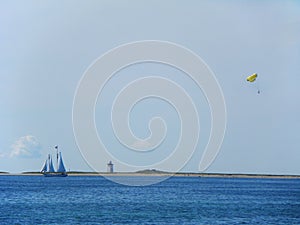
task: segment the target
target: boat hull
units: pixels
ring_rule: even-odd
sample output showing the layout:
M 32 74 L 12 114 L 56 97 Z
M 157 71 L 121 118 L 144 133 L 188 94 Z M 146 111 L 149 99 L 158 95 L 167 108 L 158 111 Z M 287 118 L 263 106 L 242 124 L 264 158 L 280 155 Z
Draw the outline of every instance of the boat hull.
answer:
M 67 173 L 44 173 L 43 175 L 46 177 L 67 177 L 68 176 Z

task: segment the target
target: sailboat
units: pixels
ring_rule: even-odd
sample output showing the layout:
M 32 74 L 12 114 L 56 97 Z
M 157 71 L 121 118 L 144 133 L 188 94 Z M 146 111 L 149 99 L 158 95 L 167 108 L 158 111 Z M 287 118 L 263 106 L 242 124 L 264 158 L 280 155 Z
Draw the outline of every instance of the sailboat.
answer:
M 67 175 L 67 174 L 62 158 L 61 152 L 58 152 L 58 146 L 55 147 L 57 151 L 56 157 L 57 161 L 56 165 L 57 165 L 56 169 L 54 169 L 54 168 L 51 155 L 49 153 L 41 171 L 42 174 L 46 177 L 66 177 Z

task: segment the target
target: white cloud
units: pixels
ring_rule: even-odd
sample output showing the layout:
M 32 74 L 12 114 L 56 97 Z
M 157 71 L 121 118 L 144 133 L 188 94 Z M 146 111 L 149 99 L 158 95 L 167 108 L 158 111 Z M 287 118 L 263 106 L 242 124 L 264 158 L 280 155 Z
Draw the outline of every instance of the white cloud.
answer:
M 144 150 L 150 148 L 152 146 L 151 143 L 147 142 L 149 141 L 143 140 L 139 140 L 135 142 L 130 146 L 133 147 L 135 149 L 140 149 Z
M 20 137 L 11 147 L 11 151 L 9 155 L 10 157 L 27 158 L 37 158 L 41 156 L 41 146 L 40 144 L 34 136 L 30 135 L 25 135 L 27 136 Z

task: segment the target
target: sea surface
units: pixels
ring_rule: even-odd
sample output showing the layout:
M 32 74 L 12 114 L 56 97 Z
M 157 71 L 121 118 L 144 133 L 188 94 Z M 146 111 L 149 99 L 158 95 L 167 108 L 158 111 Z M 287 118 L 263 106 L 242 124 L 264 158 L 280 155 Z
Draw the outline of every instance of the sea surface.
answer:
M 35 176 L 0 176 L 0 224 L 115 224 L 252 224 L 300 224 L 300 179 L 265 179 L 243 178 L 211 178 L 189 177 L 173 177 L 163 182 L 149 186 L 132 187 L 114 183 L 102 177 L 84 176 L 71 176 L 62 178 Z M 132 179 L 149 179 L 146 177 L 138 177 Z

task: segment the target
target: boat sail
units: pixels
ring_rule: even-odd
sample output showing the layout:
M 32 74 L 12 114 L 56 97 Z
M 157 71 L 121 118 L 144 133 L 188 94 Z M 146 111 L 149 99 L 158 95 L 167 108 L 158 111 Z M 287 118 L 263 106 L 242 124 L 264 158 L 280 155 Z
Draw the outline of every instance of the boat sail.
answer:
M 51 155 L 49 153 L 41 171 L 42 174 L 47 177 L 63 177 L 67 176 L 67 174 L 63 161 L 62 157 L 61 152 L 58 152 L 58 146 L 55 147 L 57 151 L 56 157 L 57 161 L 56 166 L 57 164 L 56 171 L 54 168 Z
M 65 173 L 66 171 L 65 166 L 64 166 L 61 154 L 61 152 L 59 152 L 59 158 L 58 156 L 59 159 L 57 168 L 57 172 L 61 173 Z

